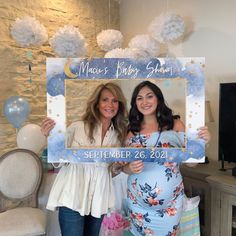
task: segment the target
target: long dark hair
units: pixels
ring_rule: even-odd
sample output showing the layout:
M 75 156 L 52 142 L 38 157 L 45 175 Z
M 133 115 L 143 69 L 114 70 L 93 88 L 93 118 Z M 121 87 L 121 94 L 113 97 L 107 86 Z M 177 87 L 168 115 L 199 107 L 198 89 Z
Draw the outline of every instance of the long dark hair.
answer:
M 133 92 L 131 100 L 131 108 L 129 114 L 129 124 L 128 131 L 131 131 L 134 135 L 140 132 L 143 119 L 143 114 L 138 111 L 136 103 L 136 99 L 138 95 L 138 94 L 142 88 L 147 87 L 152 90 L 155 95 L 156 96 L 158 101 L 158 105 L 156 111 L 156 118 L 159 125 L 159 131 L 168 130 L 169 130 L 173 129 L 174 121 L 176 118 L 173 114 L 172 110 L 166 105 L 163 94 L 159 87 L 153 83 L 149 81 L 144 81 L 142 82 L 136 86 Z

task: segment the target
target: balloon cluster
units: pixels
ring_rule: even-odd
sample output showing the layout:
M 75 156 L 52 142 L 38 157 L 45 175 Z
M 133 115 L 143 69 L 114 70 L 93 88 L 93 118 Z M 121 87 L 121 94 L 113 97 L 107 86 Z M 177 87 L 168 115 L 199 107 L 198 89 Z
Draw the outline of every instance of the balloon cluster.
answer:
M 42 134 L 40 126 L 33 124 L 28 124 L 20 128 L 22 125 L 27 119 L 29 115 L 31 110 L 28 102 L 24 98 L 17 96 L 12 96 L 5 101 L 3 109 L 3 112 L 7 120 L 17 129 L 18 129 L 17 138 L 17 146 L 20 148 L 27 149 L 32 151 L 36 153 L 40 153 L 46 144 L 46 137 Z

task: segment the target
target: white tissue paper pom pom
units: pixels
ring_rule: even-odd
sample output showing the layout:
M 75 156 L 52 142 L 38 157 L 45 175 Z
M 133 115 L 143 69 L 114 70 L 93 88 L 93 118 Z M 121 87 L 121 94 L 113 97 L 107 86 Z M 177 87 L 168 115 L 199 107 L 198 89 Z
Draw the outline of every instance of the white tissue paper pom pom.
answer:
M 145 59 L 150 58 L 150 55 L 146 52 L 142 50 L 135 48 L 126 48 L 124 49 L 120 48 L 116 48 L 106 53 L 104 57 L 107 58 L 124 58 L 141 59 Z
M 86 53 L 86 45 L 84 37 L 79 31 L 77 28 L 71 25 L 67 25 L 58 29 L 58 30 L 55 34 L 50 40 L 50 44 L 54 51 L 61 57 L 81 57 L 85 55 Z
M 130 40 L 129 44 L 128 44 L 130 48 L 135 49 L 139 49 L 139 53 L 141 57 L 154 57 L 159 55 L 159 53 L 160 47 L 158 42 L 148 35 L 146 34 L 141 34 L 143 35 L 138 35 L 134 37 Z M 143 54 L 142 52 L 143 50 Z
M 109 51 L 116 48 L 120 48 L 122 46 L 123 40 L 123 36 L 120 31 L 112 29 L 107 29 L 109 30 L 104 30 L 100 32 L 97 36 L 97 43 L 100 48 L 104 51 Z
M 131 49 L 133 54 L 133 58 L 138 59 L 145 59 L 150 58 L 150 55 L 145 51 L 140 49 L 134 48 L 129 48 Z
M 123 49 L 121 48 L 117 48 L 115 49 L 114 49 L 106 53 L 104 57 L 107 58 L 137 58 L 137 56 L 135 50 L 128 48 Z
M 17 18 L 13 25 L 11 29 L 11 34 L 13 38 L 20 46 L 25 47 L 32 45 L 33 46 L 39 46 L 46 42 L 48 39 L 48 35 L 46 29 L 39 21 L 32 17 L 27 16 L 21 19 Z
M 151 23 L 149 27 L 149 32 L 152 37 L 158 41 L 162 43 L 170 42 L 175 40 L 182 36 L 185 30 L 185 24 L 182 18 L 176 14 L 174 13 L 165 13 L 154 19 Z

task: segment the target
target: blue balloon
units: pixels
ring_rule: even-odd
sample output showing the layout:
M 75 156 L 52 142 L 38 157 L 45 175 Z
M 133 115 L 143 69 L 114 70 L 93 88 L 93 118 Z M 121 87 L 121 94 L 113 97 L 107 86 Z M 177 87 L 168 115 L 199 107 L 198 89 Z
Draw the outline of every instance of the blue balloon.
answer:
M 26 100 L 21 97 L 17 96 L 12 96 L 5 101 L 4 106 L 3 112 L 8 121 L 16 128 L 20 128 L 20 127 L 24 121 L 25 122 L 29 115 L 31 110 L 29 104 Z

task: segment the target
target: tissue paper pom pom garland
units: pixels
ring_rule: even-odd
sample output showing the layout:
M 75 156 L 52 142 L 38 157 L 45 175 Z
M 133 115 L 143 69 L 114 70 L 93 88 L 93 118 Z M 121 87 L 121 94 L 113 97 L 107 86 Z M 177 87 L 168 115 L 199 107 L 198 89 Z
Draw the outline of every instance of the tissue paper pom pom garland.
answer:
M 122 46 L 123 40 L 123 36 L 120 31 L 112 29 L 107 29 L 109 30 L 104 30 L 100 32 L 97 36 L 97 43 L 100 48 L 104 51 L 109 51 L 116 48 L 120 48 Z
M 46 42 L 48 40 L 48 36 L 47 32 L 45 28 L 39 21 L 32 17 L 27 16 L 21 19 L 17 18 L 11 29 L 11 34 L 13 38 L 19 45 L 23 47 L 32 46 L 39 46 Z
M 132 38 L 129 43 L 129 47 L 134 49 L 138 49 L 142 51 L 143 51 L 143 55 L 145 55 L 145 57 L 154 57 L 159 55 L 159 50 L 160 48 L 158 42 L 149 36 L 150 35 L 145 34 L 141 34 L 143 35 L 138 35 Z
M 152 37 L 158 41 L 162 43 L 165 43 L 173 41 L 177 39 L 181 36 L 183 35 L 185 28 L 185 24 L 182 18 L 174 13 L 165 13 L 154 19 L 151 23 L 149 27 L 149 32 Z
M 173 41 L 177 39 L 183 35 L 185 30 L 185 24 L 182 18 L 175 13 L 167 12 L 154 19 L 149 26 L 149 34 L 144 34 L 138 35 L 132 38 L 129 43 L 129 48 L 121 49 L 121 39 L 118 34 L 112 32 L 116 30 L 105 30 L 100 33 L 97 37 L 97 43 L 104 51 L 108 51 L 104 57 L 107 58 L 125 58 L 144 59 L 158 56 L 160 53 L 160 47 L 159 43 L 167 43 Z M 120 43 L 119 45 L 118 40 Z
M 67 25 L 62 28 L 60 28 L 50 40 L 50 44 L 54 51 L 61 57 L 81 57 L 85 55 L 86 53 L 86 45 L 84 37 L 79 31 L 78 29 L 71 25 Z

